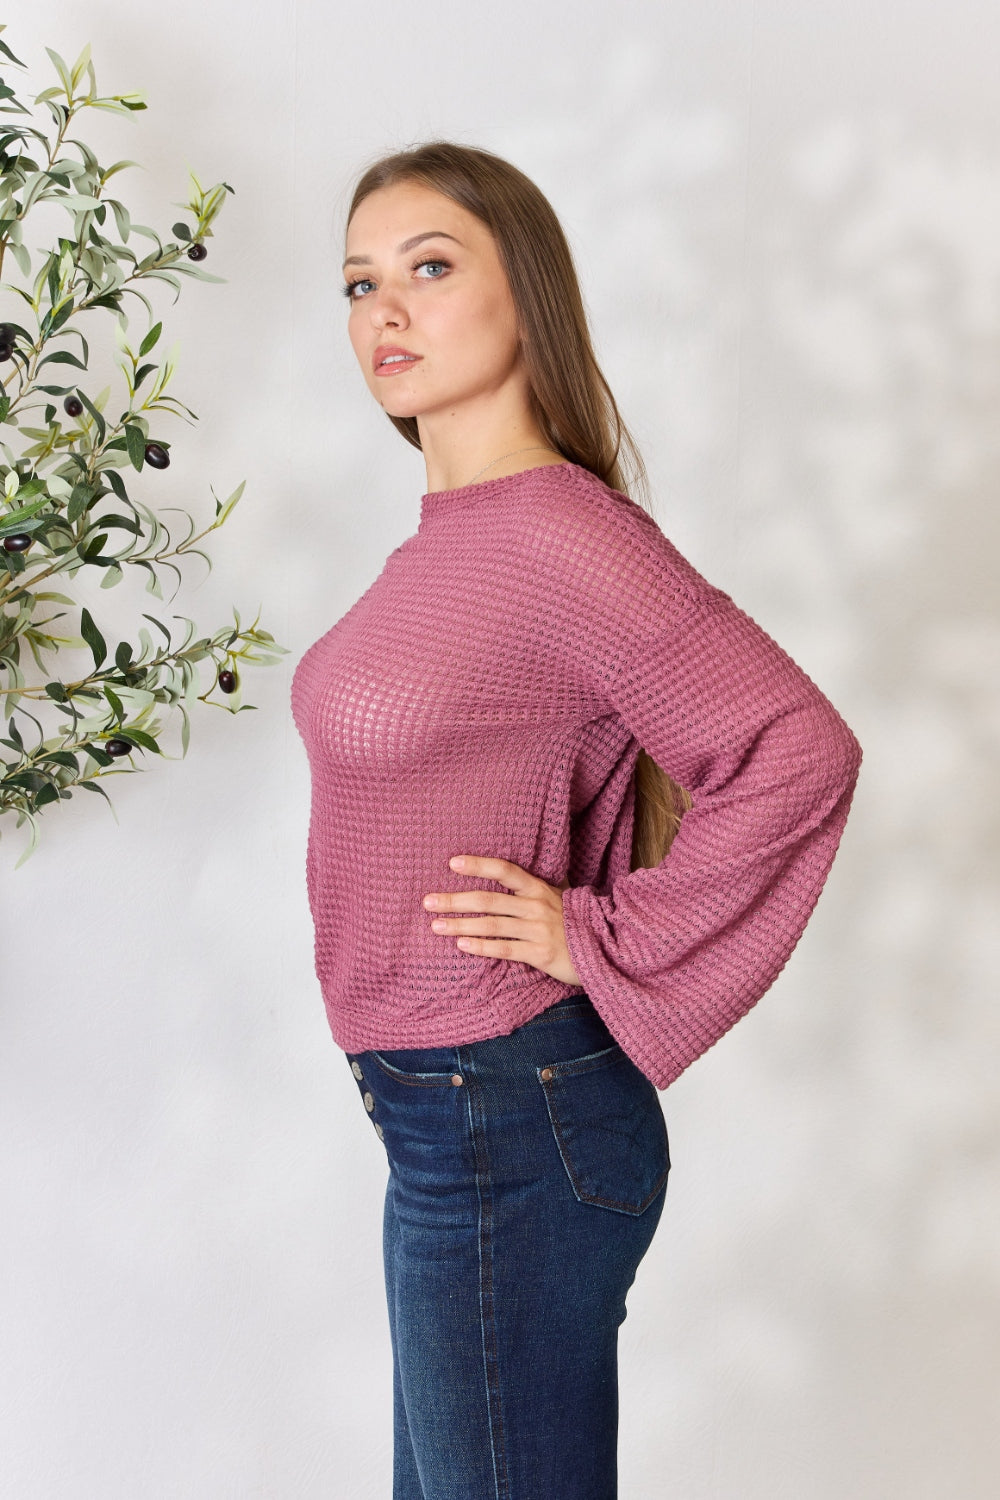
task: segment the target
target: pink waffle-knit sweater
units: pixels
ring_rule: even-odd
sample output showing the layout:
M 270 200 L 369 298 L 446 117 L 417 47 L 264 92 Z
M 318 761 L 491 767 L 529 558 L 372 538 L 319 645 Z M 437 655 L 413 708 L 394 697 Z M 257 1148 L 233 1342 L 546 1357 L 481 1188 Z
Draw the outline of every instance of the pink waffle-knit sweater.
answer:
M 375 582 L 299 662 L 291 703 L 313 777 L 306 883 L 315 927 L 316 968 L 334 1040 L 343 1051 L 452 1046 L 508 1033 L 556 1001 L 583 988 L 622 1048 L 659 1089 L 665 1087 L 748 1011 L 771 985 L 798 941 L 827 877 L 848 813 L 862 757 L 857 739 L 825 696 L 765 631 L 686 561 L 642 507 L 580 466 L 566 462 L 422 496 L 418 530 L 391 553 Z M 505 858 L 554 885 L 569 878 L 562 900 L 567 946 L 581 984 L 560 981 L 521 961 L 469 954 L 432 929 L 422 898 L 430 891 L 505 890 L 498 880 L 458 875 L 447 863 L 455 853 Z M 640 746 L 694 798 L 666 857 L 657 867 L 630 871 L 635 765 Z

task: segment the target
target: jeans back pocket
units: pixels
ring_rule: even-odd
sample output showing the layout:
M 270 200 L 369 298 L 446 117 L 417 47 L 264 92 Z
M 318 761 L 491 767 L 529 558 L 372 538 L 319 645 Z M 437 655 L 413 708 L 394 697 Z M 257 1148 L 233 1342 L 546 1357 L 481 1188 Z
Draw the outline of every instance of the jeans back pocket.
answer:
M 634 1216 L 641 1214 L 665 1187 L 670 1167 L 669 1148 L 665 1121 L 655 1086 L 616 1043 L 593 1054 L 538 1067 L 536 1072 L 544 1092 L 554 1137 L 577 1200 Z

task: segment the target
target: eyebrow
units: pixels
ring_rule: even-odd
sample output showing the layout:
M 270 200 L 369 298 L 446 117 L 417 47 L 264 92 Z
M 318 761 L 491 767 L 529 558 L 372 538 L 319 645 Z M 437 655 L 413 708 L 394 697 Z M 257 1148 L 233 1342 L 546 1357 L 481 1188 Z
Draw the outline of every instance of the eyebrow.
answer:
M 448 239 L 461 246 L 462 242 L 455 237 L 441 231 L 428 231 L 416 235 L 408 239 L 397 247 L 397 253 L 404 254 L 426 239 L 440 237 Z M 344 267 L 351 265 L 365 265 L 371 263 L 369 257 L 356 255 L 347 258 L 343 263 Z

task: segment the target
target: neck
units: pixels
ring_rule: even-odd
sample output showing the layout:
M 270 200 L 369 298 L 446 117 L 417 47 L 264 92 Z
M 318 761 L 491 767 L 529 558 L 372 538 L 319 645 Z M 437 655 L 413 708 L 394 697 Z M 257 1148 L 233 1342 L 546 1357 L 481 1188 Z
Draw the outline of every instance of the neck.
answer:
M 430 492 L 462 487 L 480 475 L 485 480 L 519 472 L 526 468 L 562 460 L 533 421 L 528 420 L 463 424 L 462 429 L 417 418 L 426 472 L 426 490 Z

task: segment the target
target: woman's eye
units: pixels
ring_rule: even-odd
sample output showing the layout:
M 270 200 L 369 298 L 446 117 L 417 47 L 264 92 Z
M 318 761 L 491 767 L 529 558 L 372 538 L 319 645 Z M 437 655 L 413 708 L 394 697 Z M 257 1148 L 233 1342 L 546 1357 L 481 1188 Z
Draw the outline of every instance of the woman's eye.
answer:
M 358 288 L 365 287 L 370 287 L 375 284 L 367 278 L 360 278 L 354 281 L 346 283 L 342 289 L 344 296 L 351 300 L 360 300 L 355 294 Z M 427 259 L 416 264 L 412 269 L 418 271 L 427 267 L 436 268 L 439 273 L 447 274 L 451 267 L 449 261 L 438 259 Z M 442 279 L 441 274 L 436 274 L 420 279 Z

